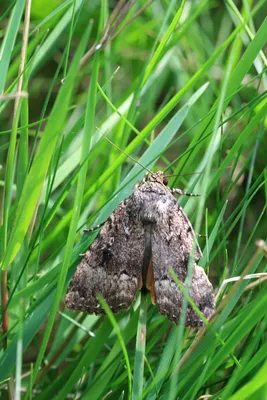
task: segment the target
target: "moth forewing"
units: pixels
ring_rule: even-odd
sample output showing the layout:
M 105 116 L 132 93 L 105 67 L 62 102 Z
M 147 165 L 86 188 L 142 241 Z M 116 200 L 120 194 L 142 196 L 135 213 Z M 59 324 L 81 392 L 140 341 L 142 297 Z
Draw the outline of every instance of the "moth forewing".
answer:
M 72 279 L 65 300 L 67 307 L 74 310 L 98 314 L 104 312 L 97 299 L 98 292 L 102 294 L 113 312 L 117 312 L 122 309 L 129 308 L 134 299 L 138 289 L 151 291 L 152 302 L 157 304 L 160 313 L 166 314 L 171 321 L 178 323 L 182 304 L 182 294 L 175 281 L 167 271 L 170 265 L 180 281 L 184 282 L 187 275 L 188 262 L 196 237 L 190 221 L 167 185 L 167 181 L 162 171 L 158 171 L 138 184 L 132 194 L 119 205 L 101 229 L 95 241 L 90 247 L 79 265 Z M 190 296 L 205 317 L 209 319 L 215 310 L 213 290 L 208 278 L 203 269 L 197 265 L 197 261 L 201 258 L 202 254 L 198 244 L 195 251 L 192 279 L 190 290 Z M 202 321 L 189 304 L 187 311 L 186 325 L 191 326 L 202 325 Z

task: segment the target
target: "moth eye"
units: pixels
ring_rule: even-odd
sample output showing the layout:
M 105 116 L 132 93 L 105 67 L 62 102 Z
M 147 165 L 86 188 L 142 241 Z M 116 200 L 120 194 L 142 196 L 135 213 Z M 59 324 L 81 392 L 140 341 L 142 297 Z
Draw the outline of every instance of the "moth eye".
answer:
M 168 180 L 165 176 L 163 179 L 163 183 L 166 187 L 168 184 Z

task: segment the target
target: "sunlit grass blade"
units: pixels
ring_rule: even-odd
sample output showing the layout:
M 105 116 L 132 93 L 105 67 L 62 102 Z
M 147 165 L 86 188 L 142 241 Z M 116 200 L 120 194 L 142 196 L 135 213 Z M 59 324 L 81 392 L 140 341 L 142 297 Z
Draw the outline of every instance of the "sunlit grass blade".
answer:
M 48 342 L 52 329 L 64 286 L 68 267 L 70 262 L 72 250 L 74 243 L 80 212 L 81 202 L 81 193 L 83 192 L 86 173 L 86 163 L 80 173 L 76 190 L 76 195 L 74 207 L 75 212 L 73 215 L 64 254 L 62 269 L 61 270 L 53 304 L 49 317 L 41 348 L 40 348 L 33 372 L 33 381 L 36 379 Z M 95 63 L 95 74 L 91 84 L 91 89 L 89 92 L 89 99 L 88 103 L 93 108 L 89 110 L 92 112 L 91 117 L 87 123 L 86 129 L 87 135 L 84 140 L 83 151 L 81 155 L 81 161 L 82 163 L 90 148 L 90 140 L 93 122 L 94 120 L 94 110 L 95 102 L 94 104 L 97 77 L 98 73 L 98 60 L 96 56 Z M 78 63 L 85 50 L 91 30 L 91 25 L 85 33 L 75 56 L 75 58 L 69 70 L 69 73 L 66 79 L 68 81 L 69 76 L 73 79 L 72 83 L 74 83 L 75 71 L 78 67 Z
M 25 0 L 17 2 L 14 6 L 4 40 L 3 40 L 0 52 L 0 93 L 1 95 L 4 91 L 6 83 L 6 78 L 9 65 L 11 58 L 11 50 L 13 49 L 16 38 L 19 28 L 21 19 L 25 4 Z
M 181 4 L 168 28 L 167 32 L 166 32 L 154 54 L 147 67 L 143 80 L 143 84 L 147 79 L 150 75 L 152 70 L 159 60 L 162 52 L 163 51 L 166 44 L 178 23 L 182 13 L 185 2 L 186 1 L 182 0 Z
M 76 56 L 73 62 L 68 75 L 58 95 L 53 109 L 41 140 L 31 168 L 25 182 L 18 206 L 14 223 L 3 262 L 2 267 L 4 270 L 10 264 L 16 255 L 22 243 L 32 218 L 48 168 L 50 161 L 58 139 L 62 132 L 64 122 L 67 112 L 73 86 L 75 82 L 75 74 L 78 67 L 80 52 L 77 52 Z

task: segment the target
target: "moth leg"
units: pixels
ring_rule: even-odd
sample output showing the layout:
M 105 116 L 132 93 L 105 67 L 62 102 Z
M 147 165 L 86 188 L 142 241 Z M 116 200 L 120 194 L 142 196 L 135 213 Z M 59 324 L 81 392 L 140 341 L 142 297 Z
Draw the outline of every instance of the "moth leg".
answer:
M 200 238 L 205 238 L 208 236 L 205 234 L 200 234 L 195 232 L 196 236 L 198 236 Z
M 86 227 L 83 231 L 86 233 L 92 232 L 100 228 L 104 225 L 106 221 L 93 227 L 88 229 Z
M 171 191 L 172 194 L 184 195 L 192 197 L 197 197 L 201 195 L 199 194 L 194 194 L 182 191 L 181 189 L 176 188 L 172 188 Z
M 148 172 L 146 172 L 142 181 L 142 183 L 144 183 L 148 181 L 150 173 Z

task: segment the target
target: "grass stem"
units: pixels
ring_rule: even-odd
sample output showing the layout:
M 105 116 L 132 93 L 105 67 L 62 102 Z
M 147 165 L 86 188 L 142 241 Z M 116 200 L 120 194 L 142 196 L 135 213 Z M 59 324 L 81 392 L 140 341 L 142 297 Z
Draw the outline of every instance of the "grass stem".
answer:
M 144 379 L 144 365 L 145 359 L 146 337 L 147 311 L 147 296 L 141 292 L 141 297 L 139 318 L 137 330 L 136 345 L 135 360 L 134 365 L 133 388 L 133 394 L 132 399 L 137 400 L 142 398 Z

